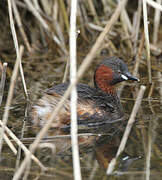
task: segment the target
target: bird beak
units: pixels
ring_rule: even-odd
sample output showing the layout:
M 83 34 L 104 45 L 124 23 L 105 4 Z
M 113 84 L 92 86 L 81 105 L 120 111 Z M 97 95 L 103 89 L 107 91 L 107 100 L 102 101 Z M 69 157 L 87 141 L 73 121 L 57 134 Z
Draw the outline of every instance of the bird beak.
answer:
M 128 72 L 127 72 L 123 75 L 122 73 L 121 77 L 125 80 L 129 80 L 138 81 L 139 83 L 140 80 Z

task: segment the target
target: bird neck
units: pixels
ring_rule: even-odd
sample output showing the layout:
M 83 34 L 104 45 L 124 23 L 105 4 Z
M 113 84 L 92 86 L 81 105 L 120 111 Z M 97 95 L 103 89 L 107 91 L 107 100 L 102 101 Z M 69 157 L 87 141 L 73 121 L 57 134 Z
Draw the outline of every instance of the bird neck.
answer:
M 115 86 L 113 85 L 111 85 L 111 83 L 113 79 L 113 70 L 110 68 L 104 65 L 100 65 L 96 70 L 94 79 L 95 85 L 95 86 L 103 91 L 108 94 L 116 95 Z

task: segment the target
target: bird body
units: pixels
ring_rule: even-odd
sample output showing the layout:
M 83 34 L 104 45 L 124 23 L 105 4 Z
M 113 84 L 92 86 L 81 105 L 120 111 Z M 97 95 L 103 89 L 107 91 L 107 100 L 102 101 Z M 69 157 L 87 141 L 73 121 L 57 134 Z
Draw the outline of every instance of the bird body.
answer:
M 78 83 L 77 86 L 78 99 L 77 104 L 77 116 L 78 128 L 79 132 L 104 133 L 115 132 L 114 128 L 114 124 L 123 120 L 124 119 L 124 115 L 122 106 L 115 90 L 115 85 L 120 82 L 128 80 L 138 81 L 138 79 L 130 74 L 126 65 L 122 60 L 116 57 L 111 57 L 102 61 L 97 67 L 94 74 L 94 87 L 91 87 L 85 84 Z M 36 104 L 32 108 L 32 116 L 33 122 L 35 127 L 43 127 L 46 122 L 50 117 L 52 113 L 57 105 L 59 101 L 67 89 L 70 83 L 63 83 L 54 86 L 44 91 L 42 98 L 38 100 Z M 52 135 L 69 134 L 70 130 L 70 98 L 65 101 L 65 102 L 62 108 L 57 116 L 53 121 L 51 125 L 50 132 L 48 135 Z M 80 141 L 82 144 L 87 143 L 87 139 L 80 138 Z

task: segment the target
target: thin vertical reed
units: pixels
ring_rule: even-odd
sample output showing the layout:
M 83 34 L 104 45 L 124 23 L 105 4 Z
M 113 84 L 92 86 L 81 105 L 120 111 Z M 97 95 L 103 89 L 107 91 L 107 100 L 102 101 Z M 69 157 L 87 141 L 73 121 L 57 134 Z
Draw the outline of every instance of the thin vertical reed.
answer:
M 68 16 L 66 10 L 65 5 L 63 0 L 59 0 L 60 5 L 61 9 L 61 11 L 63 14 L 64 19 L 67 32 L 69 32 L 69 23 Z
M 153 44 L 156 44 L 157 42 L 158 37 L 158 33 L 160 22 L 160 10 L 159 9 L 155 9 L 154 21 L 153 36 Z M 156 0 L 157 3 L 160 4 L 162 3 L 162 0 Z
M 142 36 L 142 40 L 141 38 L 140 44 L 138 48 L 138 51 L 136 55 L 136 60 L 134 68 L 133 73 L 134 76 L 138 76 L 139 67 L 140 63 L 140 58 L 141 60 L 142 52 L 144 47 L 144 43 L 145 37 L 143 32 Z
M 63 83 L 67 81 L 68 74 L 69 70 L 69 58 L 65 61 L 67 61 L 66 64 L 63 78 L 62 83 L 63 81 Z
M 21 61 L 19 47 L 17 37 L 14 23 L 12 9 L 12 4 L 14 8 L 15 7 L 17 6 L 15 5 L 13 1 L 11 5 L 11 0 L 8 0 L 9 17 L 9 18 L 10 20 L 10 26 L 11 30 L 14 43 L 14 44 L 16 51 L 17 59 L 20 59 L 20 72 L 22 80 L 24 91 L 27 99 L 29 99 L 26 86 L 24 75 L 22 66 Z M 15 18 L 18 19 L 18 18 L 19 17 Z
M 125 35 L 125 36 L 127 39 L 127 41 L 126 42 L 131 52 L 132 55 L 133 53 L 133 51 L 132 42 L 131 42 L 129 33 L 127 21 L 125 14 L 126 11 L 124 7 L 123 10 L 122 10 L 120 18 L 121 18 L 122 25 Z
M 129 15 L 128 14 L 125 8 L 124 8 L 122 12 L 123 15 L 121 16 L 124 16 L 125 22 L 128 28 L 129 32 L 132 32 L 133 27 L 132 26 Z
M 139 35 L 140 25 L 141 19 L 142 5 L 142 1 L 138 1 L 138 8 L 136 13 L 135 14 L 134 19 L 132 32 L 133 40 L 133 47 L 134 55 L 136 55 L 137 51 L 137 43 Z
M 71 92 L 71 99 L 70 103 L 71 115 L 71 135 L 72 151 L 73 163 L 73 167 L 74 179 L 77 180 L 81 180 L 81 176 L 80 163 L 79 154 L 78 139 L 77 132 L 78 134 L 77 119 L 77 89 L 75 84 Z M 77 0 L 72 0 L 71 5 L 70 24 L 70 83 L 72 84 L 76 82 L 76 77 L 77 73 L 76 64 L 77 61 L 76 54 L 77 47 L 76 42 L 76 24 L 77 6 Z
M 96 172 L 99 167 L 99 165 L 96 159 L 93 166 L 93 167 L 88 180 L 93 180 L 95 177 Z
M 90 10 L 94 18 L 95 22 L 99 25 L 100 23 L 98 18 L 97 13 L 96 11 L 92 0 L 88 0 L 87 2 L 88 2 Z
M 22 65 L 21 59 L 20 57 L 20 62 L 19 67 L 20 65 L 19 69 L 20 67 L 20 72 L 22 81 L 25 94 L 26 97 L 29 102 L 29 96 L 27 90 L 25 79 Z M 21 46 L 20 47 L 21 49 Z
M 152 144 L 152 132 L 151 134 L 152 129 L 151 124 L 153 123 L 149 122 L 149 126 L 148 137 L 148 143 L 147 147 L 146 162 L 146 180 L 149 180 L 150 178 L 150 172 L 151 158 Z
M 160 10 L 156 8 L 155 10 L 154 21 L 153 37 L 153 44 L 156 45 L 158 38 L 158 33 L 160 22 L 160 14 L 161 16 Z M 160 99 L 160 103 L 162 103 L 162 85 L 161 81 L 162 77 L 162 73 L 161 72 L 157 72 L 157 75 L 159 83 L 159 89 Z M 162 0 L 156 0 L 156 1 L 160 6 L 162 2 Z
M 4 91 L 6 77 L 7 63 L 3 63 L 2 76 L 1 75 L 0 89 L 0 107 L 2 102 Z
M 151 156 L 153 141 L 153 128 L 157 123 L 156 121 L 152 122 L 151 118 L 149 122 L 148 140 L 147 150 L 146 159 L 146 180 L 149 180 L 150 178 L 150 172 L 151 160 Z M 156 44 L 157 42 L 158 37 L 158 33 L 160 21 L 160 10 L 156 8 L 155 9 L 154 21 L 153 38 L 153 44 Z M 153 91 L 154 85 L 154 83 L 153 83 L 150 90 L 148 98 L 149 98 L 149 102 L 150 108 L 153 114 L 155 113 L 154 110 L 151 105 L 150 98 Z M 161 4 L 162 1 L 161 0 L 157 0 L 157 3 L 160 4 Z
M 23 26 L 20 16 L 19 12 L 16 5 L 15 1 L 11 1 L 12 3 L 13 10 L 17 24 L 19 28 L 21 34 L 25 44 L 28 51 L 29 52 L 31 52 L 31 47 L 29 43 L 28 39 L 25 32 L 23 28 Z
M 151 67 L 150 54 L 150 46 L 149 39 L 148 24 L 147 11 L 147 7 L 146 0 L 143 0 L 143 14 L 144 26 L 145 40 L 146 49 L 147 55 L 147 63 L 148 73 L 149 83 L 152 83 Z

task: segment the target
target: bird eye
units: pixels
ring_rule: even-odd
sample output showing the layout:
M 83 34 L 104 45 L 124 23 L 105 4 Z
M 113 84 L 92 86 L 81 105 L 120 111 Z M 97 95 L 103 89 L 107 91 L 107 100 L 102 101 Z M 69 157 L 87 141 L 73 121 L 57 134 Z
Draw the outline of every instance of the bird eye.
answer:
M 121 71 L 120 70 L 116 71 L 120 74 L 121 74 Z

